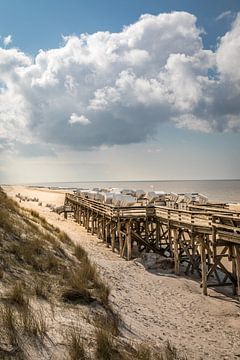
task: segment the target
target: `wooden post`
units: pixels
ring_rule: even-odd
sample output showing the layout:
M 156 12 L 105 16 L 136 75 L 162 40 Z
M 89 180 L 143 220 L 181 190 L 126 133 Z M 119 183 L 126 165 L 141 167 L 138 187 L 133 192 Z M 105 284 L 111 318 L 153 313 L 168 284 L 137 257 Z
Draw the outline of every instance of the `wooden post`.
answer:
M 217 254 L 216 238 L 216 228 L 213 224 L 212 229 L 212 238 L 213 254 L 213 261 L 215 261 Z M 214 220 L 214 217 L 213 218 Z
M 131 220 L 127 221 L 126 229 L 127 233 L 127 237 L 125 241 L 127 241 L 127 260 L 130 260 L 132 256 L 132 249 L 131 232 L 131 221 L 129 221 Z
M 123 242 L 121 230 L 121 222 L 120 218 L 118 219 L 117 228 L 119 243 L 119 250 L 120 256 L 122 256 Z
M 160 225 L 158 219 L 156 222 L 156 245 L 157 249 L 159 249 L 160 241 Z
M 95 231 L 95 217 L 93 211 L 92 213 L 91 228 L 91 234 L 94 235 Z
M 148 243 L 149 237 L 149 227 L 148 220 L 148 216 L 146 216 L 145 225 L 145 239 Z
M 174 258 L 175 270 L 175 274 L 179 275 L 180 273 L 180 264 L 179 253 L 178 244 L 179 246 L 178 241 L 178 231 L 177 229 L 173 229 L 173 235 L 174 251 Z
M 102 218 L 102 240 L 105 241 L 106 239 L 106 230 L 105 232 L 106 228 L 105 230 L 106 220 L 104 215 Z
M 169 250 L 171 258 L 173 256 L 172 245 L 172 238 L 171 229 L 170 222 L 168 222 L 168 234 Z
M 101 237 L 101 233 L 100 220 L 100 216 L 98 213 L 97 218 L 97 235 L 100 240 Z
M 105 234 L 105 241 L 108 248 L 109 246 L 109 239 L 111 232 L 110 223 L 108 223 L 105 228 L 106 229 Z
M 236 259 L 237 255 L 235 249 L 235 245 L 234 247 L 233 245 L 229 247 L 229 251 L 230 259 L 232 262 L 232 270 L 233 280 L 234 280 L 232 284 L 233 295 L 236 295 L 237 293 L 237 271 L 236 264 L 237 260 Z
M 236 269 L 237 285 L 237 294 L 240 299 L 240 248 L 237 244 L 235 247 L 236 259 L 235 257 L 236 265 Z
M 84 207 L 83 209 L 83 227 L 85 227 L 86 223 L 86 211 Z
M 190 237 L 192 249 L 192 255 L 193 263 L 191 268 L 191 272 L 193 275 L 196 268 L 196 251 L 195 236 L 195 232 L 194 234 L 191 230 Z
M 115 222 L 112 222 L 111 225 L 111 240 L 112 250 L 114 253 L 115 247 L 116 231 L 115 226 Z
M 204 243 L 204 239 L 202 235 L 201 234 L 200 241 L 201 241 L 200 244 L 201 262 L 202 272 L 202 284 L 203 294 L 206 295 L 207 295 L 207 273 L 206 256 L 205 247 Z

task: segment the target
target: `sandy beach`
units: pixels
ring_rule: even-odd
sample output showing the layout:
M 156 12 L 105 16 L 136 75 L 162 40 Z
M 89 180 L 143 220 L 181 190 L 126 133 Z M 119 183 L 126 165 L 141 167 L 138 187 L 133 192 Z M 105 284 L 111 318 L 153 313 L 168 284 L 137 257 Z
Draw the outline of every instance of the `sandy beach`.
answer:
M 160 346 L 166 341 L 170 341 L 182 354 L 186 354 L 189 359 L 235 359 L 240 358 L 240 310 L 239 303 L 230 298 L 209 288 L 209 296 L 203 296 L 198 282 L 193 279 L 180 276 L 169 275 L 147 271 L 141 264 L 135 261 L 128 262 L 119 257 L 117 253 L 112 253 L 97 237 L 90 234 L 82 227 L 75 223 L 73 219 L 66 219 L 50 210 L 46 205 L 50 204 L 58 206 L 63 205 L 65 195 L 65 191 L 19 186 L 5 186 L 4 191 L 11 197 L 19 202 L 15 195 L 19 193 L 30 198 L 37 197 L 43 206 L 39 206 L 37 202 L 29 201 L 21 202 L 21 206 L 36 210 L 52 224 L 59 227 L 68 234 L 75 243 L 81 244 L 88 253 L 90 258 L 95 262 L 102 276 L 107 282 L 111 289 L 110 299 L 115 310 L 119 312 L 125 324 L 124 335 L 130 339 L 135 339 Z

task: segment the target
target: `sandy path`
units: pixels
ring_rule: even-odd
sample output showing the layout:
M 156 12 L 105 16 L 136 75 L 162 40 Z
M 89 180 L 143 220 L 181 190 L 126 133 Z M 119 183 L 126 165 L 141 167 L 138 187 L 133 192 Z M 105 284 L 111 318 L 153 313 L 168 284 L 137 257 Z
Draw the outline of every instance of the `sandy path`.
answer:
M 38 197 L 43 203 L 42 208 L 34 202 L 22 202 L 22 206 L 35 209 L 42 215 L 47 217 L 48 221 L 68 233 L 74 242 L 81 244 L 88 252 L 90 256 L 98 266 L 102 275 L 111 287 L 111 300 L 115 308 L 121 315 L 126 325 L 125 336 L 131 337 L 154 344 L 159 345 L 168 340 L 179 349 L 187 354 L 189 359 L 240 359 L 240 305 L 229 298 L 219 294 L 213 290 L 209 290 L 210 297 L 203 297 L 198 282 L 182 277 L 159 275 L 146 271 L 141 265 L 134 262 L 127 262 L 112 252 L 95 236 L 89 234 L 81 227 L 72 220 L 65 220 L 60 216 L 50 211 L 45 205 L 49 203 L 62 205 L 64 201 L 64 192 L 58 191 L 10 186 L 3 189 L 13 198 L 19 192 L 23 195 L 31 197 Z

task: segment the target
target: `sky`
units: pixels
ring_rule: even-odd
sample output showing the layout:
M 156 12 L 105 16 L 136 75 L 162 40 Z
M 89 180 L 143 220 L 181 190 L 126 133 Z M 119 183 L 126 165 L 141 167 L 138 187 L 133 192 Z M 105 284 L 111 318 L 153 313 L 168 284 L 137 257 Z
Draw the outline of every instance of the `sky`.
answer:
M 67 181 L 217 179 L 240 179 L 240 0 L 221 0 L 215 1 L 193 0 L 124 0 L 118 1 L 42 0 L 37 2 L 30 0 L 0 0 L 0 183 L 27 183 Z

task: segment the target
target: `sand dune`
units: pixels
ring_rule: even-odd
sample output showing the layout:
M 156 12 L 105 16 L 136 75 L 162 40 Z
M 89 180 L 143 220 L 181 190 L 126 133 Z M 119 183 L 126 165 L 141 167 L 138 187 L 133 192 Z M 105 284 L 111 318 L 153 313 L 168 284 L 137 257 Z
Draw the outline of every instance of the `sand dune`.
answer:
M 96 263 L 102 275 L 111 287 L 111 294 L 110 298 L 115 309 L 121 314 L 126 326 L 124 333 L 127 337 L 141 340 L 153 344 L 161 345 L 165 341 L 169 340 L 181 351 L 187 354 L 189 359 L 235 359 L 240 358 L 240 308 L 238 303 L 231 299 L 210 289 L 208 298 L 203 296 L 198 282 L 189 278 L 150 272 L 137 262 L 133 261 L 127 262 L 111 251 L 98 239 L 90 234 L 71 219 L 66 220 L 49 209 L 45 204 L 49 203 L 59 206 L 63 204 L 65 195 L 64 191 L 22 187 L 18 186 L 9 186 L 3 188 L 13 199 L 17 193 L 31 197 L 37 197 L 43 204 L 39 207 L 37 202 L 22 202 L 23 206 L 37 210 L 40 214 L 46 217 L 49 222 L 65 231 L 75 243 L 81 244 L 87 251 L 89 255 Z

